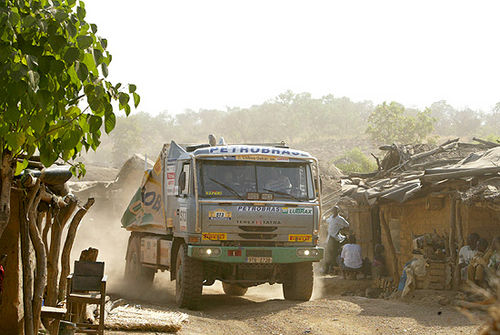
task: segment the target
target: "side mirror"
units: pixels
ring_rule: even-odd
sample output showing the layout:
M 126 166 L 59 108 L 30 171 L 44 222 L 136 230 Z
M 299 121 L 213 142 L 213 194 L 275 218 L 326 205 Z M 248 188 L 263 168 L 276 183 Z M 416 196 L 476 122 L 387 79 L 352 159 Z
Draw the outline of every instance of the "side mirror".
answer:
M 186 183 L 186 175 L 185 171 L 182 171 L 179 176 L 178 185 L 178 195 L 182 194 L 183 190 L 185 189 Z

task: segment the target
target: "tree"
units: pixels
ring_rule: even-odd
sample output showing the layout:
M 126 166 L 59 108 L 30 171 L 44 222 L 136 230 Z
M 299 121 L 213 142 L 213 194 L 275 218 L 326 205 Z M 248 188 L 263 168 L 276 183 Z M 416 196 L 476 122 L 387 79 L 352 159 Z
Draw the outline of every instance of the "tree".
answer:
M 335 166 L 339 168 L 342 172 L 347 173 L 354 173 L 352 172 L 365 173 L 372 172 L 377 170 L 377 164 L 363 153 L 359 147 L 355 147 L 342 156 L 334 160 Z
M 1 193 L 0 202 L 0 238 L 6 226 L 10 215 L 10 192 L 13 175 L 21 172 L 28 164 L 28 159 L 38 151 L 43 166 L 51 166 L 58 158 L 67 162 L 79 156 L 82 150 L 96 150 L 100 143 L 101 127 L 108 134 L 115 126 L 116 119 L 112 101 L 117 100 L 120 109 L 128 115 L 131 110 L 129 101 L 132 96 L 135 108 L 139 104 L 140 98 L 133 84 L 128 85 L 128 92 L 124 91 L 120 83 L 114 84 L 107 80 L 108 68 L 112 58 L 107 49 L 107 40 L 96 35 L 97 25 L 85 22 L 86 11 L 82 0 L 76 5 L 76 0 L 49 1 L 45 0 L 1 0 L 0 6 L 0 116 Z M 79 164 L 72 167 L 73 173 L 84 173 L 84 166 Z
M 368 126 L 366 131 L 376 143 L 410 143 L 423 141 L 432 132 L 435 119 L 430 116 L 430 110 L 420 111 L 416 110 L 411 113 L 406 110 L 404 106 L 396 102 L 392 102 L 388 104 L 385 102 L 375 108 L 368 118 Z

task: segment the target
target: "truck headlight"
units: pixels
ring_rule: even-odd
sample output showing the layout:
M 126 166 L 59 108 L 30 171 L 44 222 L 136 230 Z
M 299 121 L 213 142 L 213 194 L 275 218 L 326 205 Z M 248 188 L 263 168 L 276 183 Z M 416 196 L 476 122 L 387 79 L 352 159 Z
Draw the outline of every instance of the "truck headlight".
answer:
M 203 247 L 194 249 L 195 250 L 194 255 L 202 257 L 215 257 L 220 256 L 221 252 L 221 249 L 217 247 Z
M 302 249 L 297 249 L 297 253 L 296 251 L 298 257 L 306 257 L 304 258 L 311 257 L 316 257 L 319 255 L 319 251 L 317 249 L 301 248 Z

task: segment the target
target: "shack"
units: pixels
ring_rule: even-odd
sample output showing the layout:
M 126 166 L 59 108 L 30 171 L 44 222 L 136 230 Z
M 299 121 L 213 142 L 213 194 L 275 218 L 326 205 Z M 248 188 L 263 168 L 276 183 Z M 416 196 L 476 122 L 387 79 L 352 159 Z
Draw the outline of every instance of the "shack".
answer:
M 417 278 L 417 288 L 441 289 L 450 289 L 458 286 L 459 277 L 457 269 L 458 251 L 464 244 L 468 234 L 475 232 L 490 241 L 500 234 L 500 144 L 478 140 L 479 144 L 471 143 L 461 143 L 457 138 L 434 147 L 427 145 L 386 146 L 379 148 L 387 153 L 382 160 L 378 160 L 379 170 L 373 173 L 351 175 L 341 180 L 342 190 L 341 205 L 347 212 L 354 231 L 362 247 L 364 256 L 372 258 L 375 245 L 379 243 L 385 246 L 388 271 L 396 283 L 406 263 L 415 257 L 415 253 L 422 254 L 427 264 L 425 277 Z

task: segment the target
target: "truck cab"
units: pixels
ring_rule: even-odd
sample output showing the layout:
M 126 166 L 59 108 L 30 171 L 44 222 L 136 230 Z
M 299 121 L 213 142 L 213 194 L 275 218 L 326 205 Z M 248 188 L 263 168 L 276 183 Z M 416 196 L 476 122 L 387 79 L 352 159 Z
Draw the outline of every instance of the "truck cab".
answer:
M 176 300 L 180 306 L 196 308 L 200 300 L 203 285 L 211 285 L 217 280 L 222 281 L 225 294 L 244 295 L 248 287 L 266 283 L 282 283 L 285 300 L 308 300 L 312 294 L 313 282 L 312 263 L 320 260 L 323 256 L 323 249 L 318 247 L 321 207 L 318 161 L 306 152 L 291 149 L 283 145 L 229 145 L 184 147 L 172 142 L 169 147 L 168 154 L 160 155 L 161 171 L 161 184 L 165 229 L 163 233 L 139 234 L 142 255 L 136 255 L 140 273 L 166 269 L 170 271 L 172 280 L 176 280 Z M 157 252 L 144 262 L 148 244 Z

